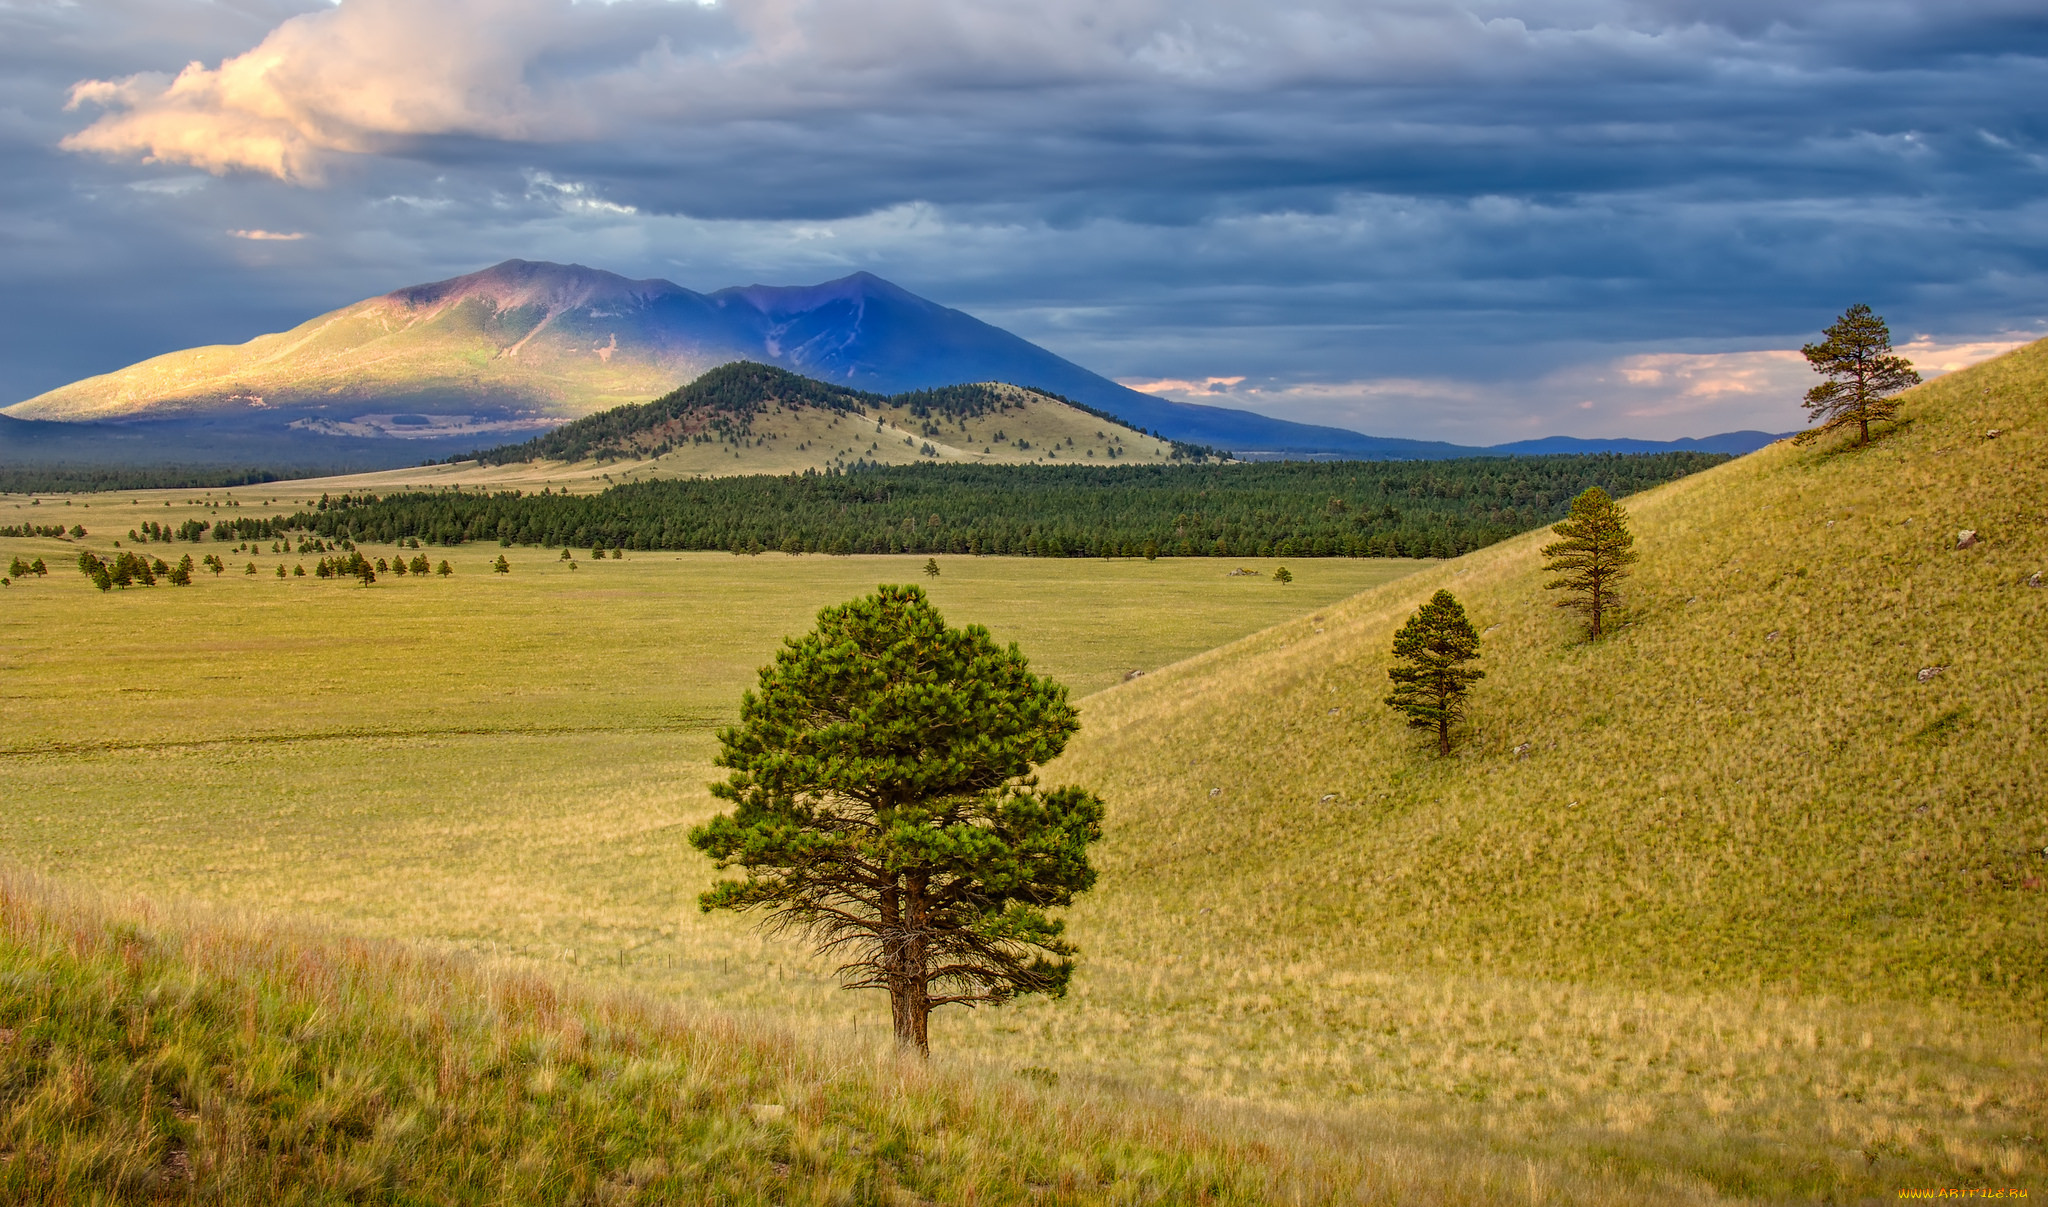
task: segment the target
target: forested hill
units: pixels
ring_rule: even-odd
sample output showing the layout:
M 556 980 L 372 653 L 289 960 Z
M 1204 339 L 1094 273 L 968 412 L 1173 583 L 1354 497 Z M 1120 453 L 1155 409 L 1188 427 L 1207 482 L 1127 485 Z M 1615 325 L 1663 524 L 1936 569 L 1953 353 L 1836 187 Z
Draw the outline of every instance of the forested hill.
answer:
M 656 458 L 686 444 L 746 445 L 758 436 L 756 421 L 771 410 L 797 412 L 809 409 L 845 415 L 873 415 L 916 420 L 926 436 L 940 434 L 940 426 L 1025 410 L 1029 404 L 1060 404 L 1122 428 L 1114 417 L 1058 396 L 999 383 L 962 384 L 885 396 L 834 385 L 758 362 L 738 362 L 716 367 L 690 383 L 648 403 L 621 406 L 579 419 L 531 440 L 449 459 L 450 464 L 470 459 L 491 466 L 539 460 L 573 462 L 603 457 Z M 1214 451 L 1175 444 L 1177 456 L 1191 459 Z
M 625 405 L 575 420 L 529 441 L 492 448 L 456 460 L 473 459 L 489 465 L 540 460 L 578 461 L 601 455 L 655 457 L 687 441 L 736 440 L 751 435 L 754 418 L 769 407 L 812 408 L 851 414 L 884 401 L 882 396 L 825 383 L 764 364 L 741 361 L 714 368 L 688 384 L 648 403 Z
M 538 546 L 805 553 L 933 553 L 1055 556 L 1455 556 L 1559 518 L 1573 496 L 1594 483 L 1619 496 L 1633 493 L 1725 461 L 1713 453 L 1467 459 L 1453 462 L 1346 462 L 1100 467 L 921 465 L 864 468 L 841 473 L 653 481 L 618 486 L 595 495 L 443 492 L 339 497 L 289 521 L 326 537 L 385 542 L 408 538 L 446 545 L 479 540 Z

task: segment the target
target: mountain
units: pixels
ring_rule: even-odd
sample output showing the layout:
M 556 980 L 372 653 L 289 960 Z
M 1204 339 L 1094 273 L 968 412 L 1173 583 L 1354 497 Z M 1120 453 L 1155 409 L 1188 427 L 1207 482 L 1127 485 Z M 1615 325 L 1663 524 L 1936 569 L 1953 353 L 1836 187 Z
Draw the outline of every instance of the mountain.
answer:
M 756 360 L 857 390 L 888 394 L 974 382 L 1005 382 L 1065 397 L 1174 440 L 1256 454 L 1314 454 L 1366 458 L 1431 458 L 1473 455 L 1482 450 L 1438 442 L 1393 439 L 1158 398 L 1129 389 L 963 312 L 938 305 L 865 272 L 810 287 L 745 286 L 702 295 L 664 280 L 636 280 L 581 266 L 511 260 L 482 271 L 365 300 L 244 344 L 182 350 L 58 388 L 0 411 L 15 419 L 110 424 L 150 423 L 169 446 L 199 440 L 229 457 L 253 455 L 300 462 L 332 458 L 333 441 L 387 441 L 381 465 L 412 463 L 509 436 L 534 433 L 597 411 L 658 397 L 721 363 Z M 27 445 L 0 442 L 0 457 L 34 455 Z M 1715 437 L 1738 452 L 1759 444 L 1734 437 Z M 1615 443 L 1594 441 L 1575 451 L 1601 451 Z M 1625 442 L 1645 449 L 1675 447 L 1654 442 Z

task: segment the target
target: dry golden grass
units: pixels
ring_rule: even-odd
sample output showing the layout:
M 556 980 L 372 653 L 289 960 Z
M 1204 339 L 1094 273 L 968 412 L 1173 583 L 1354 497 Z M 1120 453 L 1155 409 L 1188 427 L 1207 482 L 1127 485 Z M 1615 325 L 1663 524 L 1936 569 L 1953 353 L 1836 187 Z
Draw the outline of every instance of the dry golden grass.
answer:
M 1300 1200 L 1656 1201 L 1890 1198 L 1901 1187 L 2041 1187 L 2048 1167 L 2048 1059 L 2043 1059 L 2048 350 L 2031 348 L 1916 391 L 1905 424 L 1869 450 L 1780 447 L 1629 500 L 1643 559 L 1630 586 L 1630 624 L 1588 646 L 1541 588 L 1540 534 L 1520 538 L 1354 596 L 1295 596 L 1304 607 L 1275 627 L 1113 688 L 1126 664 L 1145 666 L 1225 640 L 1203 616 L 1196 581 L 1123 579 L 1100 563 L 1046 563 L 1070 579 L 1019 592 L 997 563 L 952 559 L 938 601 L 955 622 L 992 623 L 1081 690 L 1085 729 L 1054 775 L 1101 789 L 1112 806 L 1101 883 L 1072 913 L 1084 956 L 1073 996 L 1063 1002 L 939 1016 L 933 1030 L 947 1068 L 992 1084 L 1040 1067 L 1105 1112 L 1187 1099 L 1195 1127 L 1274 1139 L 1256 1165 L 1293 1171 L 1257 1192 Z M 887 1030 L 880 1003 L 840 992 L 801 951 L 690 907 L 710 871 L 680 841 L 681 828 L 706 814 L 709 730 L 778 636 L 878 578 L 839 559 L 709 559 L 661 564 L 759 567 L 730 583 L 655 575 L 655 559 L 584 569 L 525 566 L 470 602 L 378 611 L 470 583 L 328 584 L 207 613 L 202 591 L 105 600 L 78 583 L 6 596 L 16 624 L 0 651 L 13 730 L 0 845 L 43 869 L 169 895 L 331 918 L 359 932 L 430 939 L 803 1027 L 807 1044 L 869 1043 Z M 1452 760 L 1433 760 L 1379 702 L 1394 628 L 1435 588 L 1449 585 L 1487 632 L 1472 733 Z M 1149 642 L 1160 661 L 1118 656 L 1119 641 Z M 1330 562 L 1291 568 L 1321 592 Z
M 526 971 L 249 918 L 87 898 L 0 871 L 0 1197 L 10 1204 L 562 1203 L 893 1204 L 1364 1203 L 1630 1203 L 1641 1184 L 1530 1162 L 1454 1156 L 1405 1142 L 1380 1128 L 1053 1083 L 1053 1078 L 902 1059 L 886 1046 L 798 1040 L 779 1030 L 544 978 Z M 1652 1182 L 1671 1203 L 1714 1203 L 1694 1186 L 1668 1178 Z
M 1590 646 L 1542 588 L 1540 532 L 1483 550 L 1089 699 L 1082 735 L 1054 776 L 1096 786 L 1113 803 L 1102 888 L 1074 911 L 1077 938 L 1095 956 L 1072 1016 L 1035 1009 L 974 1020 L 1048 1061 L 1116 1058 L 1135 1080 L 1208 1094 L 1346 1103 L 1509 1151 L 1578 1155 L 1589 1164 L 1689 1170 L 1730 1194 L 1857 1197 L 1915 1184 L 2038 1184 L 2048 1166 L 2048 1071 L 2039 1028 L 2048 991 L 2048 829 L 2039 728 L 2048 711 L 2048 591 L 2023 584 L 2048 564 L 2048 349 L 2038 346 L 1916 391 L 1904 427 L 1869 449 L 1779 447 L 1628 500 L 1642 551 L 1622 632 Z M 1453 589 L 1485 633 L 1485 669 L 1461 753 L 1435 760 L 1381 703 L 1393 630 L 1439 586 Z

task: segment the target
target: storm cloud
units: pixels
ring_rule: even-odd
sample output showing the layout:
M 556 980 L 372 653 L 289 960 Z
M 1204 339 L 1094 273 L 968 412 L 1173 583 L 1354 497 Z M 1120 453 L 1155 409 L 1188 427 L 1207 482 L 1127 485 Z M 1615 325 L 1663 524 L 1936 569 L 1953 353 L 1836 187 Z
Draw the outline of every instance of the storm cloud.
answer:
M 2048 16 L 2022 3 L 1376 2 L 845 0 L 346 0 L 338 5 L 182 0 L 0 0 L 0 237 L 8 247 L 0 388 L 13 399 L 177 345 L 240 340 L 356 298 L 516 256 L 574 261 L 693 286 L 806 282 L 865 268 L 1144 389 L 1384 434 L 1484 442 L 1545 434 L 1667 436 L 1798 425 L 1804 367 L 1791 350 L 1852 301 L 1869 301 L 1933 360 L 1982 354 L 2047 330 Z

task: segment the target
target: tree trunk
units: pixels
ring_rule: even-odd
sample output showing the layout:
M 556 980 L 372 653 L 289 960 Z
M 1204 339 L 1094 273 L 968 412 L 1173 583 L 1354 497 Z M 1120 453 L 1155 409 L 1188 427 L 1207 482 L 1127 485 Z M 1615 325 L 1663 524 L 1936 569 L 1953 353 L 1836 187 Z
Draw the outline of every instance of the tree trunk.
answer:
M 888 979 L 895 1036 L 899 1049 L 912 1050 L 921 1058 L 929 1055 L 928 1022 L 930 1012 L 927 953 L 925 939 L 929 911 L 920 877 L 910 877 L 902 890 L 900 915 L 888 959 Z M 886 894 L 885 907 L 894 903 L 895 893 Z

